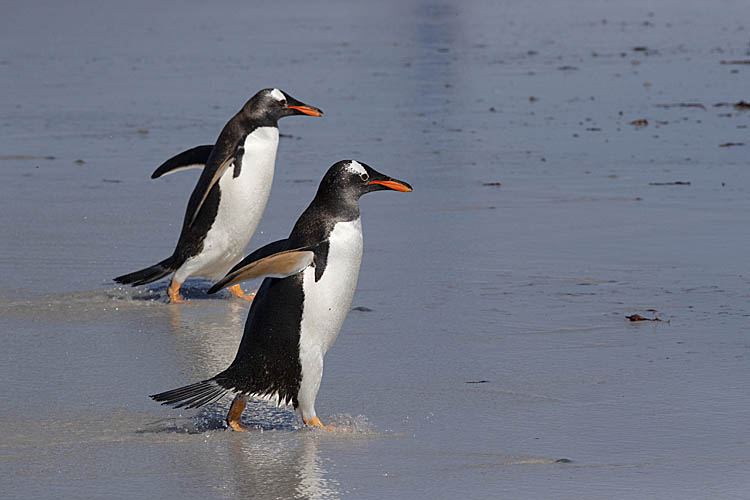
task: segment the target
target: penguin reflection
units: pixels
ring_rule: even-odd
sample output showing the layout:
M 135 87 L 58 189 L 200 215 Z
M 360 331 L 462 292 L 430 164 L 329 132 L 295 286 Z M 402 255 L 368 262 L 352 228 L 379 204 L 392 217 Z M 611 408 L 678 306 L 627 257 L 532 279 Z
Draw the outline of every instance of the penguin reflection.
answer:
M 169 314 L 169 332 L 174 340 L 173 354 L 177 360 L 177 365 L 181 373 L 199 375 L 207 372 L 218 371 L 232 361 L 236 352 L 237 346 L 242 336 L 242 330 L 247 310 L 245 303 L 232 300 L 228 301 L 200 300 L 200 307 L 187 308 L 171 307 L 162 308 Z
M 271 498 L 308 500 L 339 498 L 336 482 L 326 477 L 327 471 L 322 467 L 318 449 L 318 437 L 307 432 L 301 433 L 269 432 L 271 433 L 255 434 L 251 440 L 242 434 L 231 434 L 231 439 L 226 442 L 231 470 L 227 475 L 224 486 L 231 494 L 231 498 Z

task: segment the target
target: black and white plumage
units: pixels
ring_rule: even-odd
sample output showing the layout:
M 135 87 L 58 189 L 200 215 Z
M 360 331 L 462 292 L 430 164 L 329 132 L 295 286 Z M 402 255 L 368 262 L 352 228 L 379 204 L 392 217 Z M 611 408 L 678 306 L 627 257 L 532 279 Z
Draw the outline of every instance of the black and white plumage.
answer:
M 210 289 L 209 294 L 241 281 L 262 276 L 271 276 L 264 280 L 251 307 L 236 358 L 226 370 L 211 378 L 195 384 L 151 396 L 154 400 L 177 407 L 195 408 L 215 401 L 228 393 L 236 396 L 227 420 L 232 427 L 238 430 L 242 428 L 239 419 L 247 397 L 263 398 L 279 405 L 293 405 L 307 425 L 322 426 L 314 407 L 322 375 L 324 356 L 334 342 L 350 308 L 358 277 L 362 254 L 362 235 L 359 205 L 359 197 L 368 192 L 387 189 L 406 192 L 412 189 L 407 183 L 392 179 L 359 162 L 348 160 L 335 163 L 324 176 L 314 199 L 297 221 L 289 237 L 269 244 L 255 251 L 238 264 L 220 281 Z
M 156 179 L 166 175 L 189 169 L 198 168 L 203 169 L 208 160 L 215 145 L 211 144 L 198 146 L 182 152 L 166 161 L 161 165 L 152 173 L 151 178 Z
M 183 152 L 167 161 L 154 172 L 153 178 L 188 168 L 203 167 L 201 175 L 188 203 L 180 236 L 173 255 L 151 267 L 115 278 L 116 282 L 136 286 L 152 282 L 174 272 L 169 291 L 171 301 L 180 301 L 179 288 L 189 276 L 199 276 L 215 280 L 221 278 L 241 257 L 260 221 L 270 193 L 274 172 L 279 135 L 277 123 L 283 116 L 302 115 L 322 116 L 322 111 L 302 103 L 278 89 L 266 89 L 259 92 L 226 124 L 214 145 L 199 146 Z M 233 291 L 239 294 L 240 290 L 237 286 Z

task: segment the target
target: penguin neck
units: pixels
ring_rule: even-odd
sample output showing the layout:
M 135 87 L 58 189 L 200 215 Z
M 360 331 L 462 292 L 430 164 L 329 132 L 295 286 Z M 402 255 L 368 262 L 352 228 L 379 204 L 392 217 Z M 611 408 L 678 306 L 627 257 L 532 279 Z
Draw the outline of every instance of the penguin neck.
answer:
M 302 246 L 319 243 L 327 239 L 337 223 L 358 220 L 360 215 L 358 200 L 343 200 L 318 194 L 297 221 L 289 238 L 293 245 Z
M 266 113 L 260 113 L 254 114 L 242 113 L 240 123 L 245 130 L 251 131 L 257 128 L 264 127 L 271 127 L 278 128 L 278 119 Z
M 345 192 L 344 196 L 336 195 L 332 196 L 330 192 L 325 191 L 323 192 L 318 192 L 310 207 L 320 213 L 324 213 L 330 218 L 337 221 L 349 221 L 358 219 L 360 217 L 359 200 L 359 196 L 352 195 L 347 197 Z

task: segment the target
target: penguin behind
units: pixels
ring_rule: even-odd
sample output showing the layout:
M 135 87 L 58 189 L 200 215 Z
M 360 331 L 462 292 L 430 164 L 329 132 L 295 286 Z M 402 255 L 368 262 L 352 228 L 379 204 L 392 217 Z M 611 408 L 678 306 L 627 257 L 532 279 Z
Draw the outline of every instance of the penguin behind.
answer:
M 155 400 L 176 407 L 196 408 L 216 401 L 228 394 L 235 395 L 226 420 L 234 430 L 248 430 L 240 421 L 248 397 L 260 398 L 284 407 L 291 404 L 307 426 L 325 427 L 316 414 L 315 403 L 323 372 L 323 358 L 334 342 L 350 308 L 357 282 L 363 249 L 359 199 L 363 194 L 386 189 L 405 192 L 413 190 L 409 184 L 383 175 L 363 163 L 347 159 L 334 164 L 324 176 L 314 199 L 297 221 L 289 237 L 269 244 L 253 252 L 210 289 L 211 293 L 245 280 L 266 276 L 251 306 L 240 345 L 234 360 L 226 370 L 207 380 L 151 396 Z
M 152 177 L 156 177 L 187 168 L 205 165 L 197 184 L 190 196 L 177 246 L 170 257 L 148 268 L 114 278 L 116 282 L 135 286 L 149 283 L 174 273 L 167 292 L 171 302 L 183 302 L 179 290 L 183 282 L 190 276 L 199 276 L 214 280 L 220 279 L 241 257 L 259 223 L 270 193 L 274 172 L 279 135 L 278 120 L 286 116 L 301 115 L 322 116 L 322 110 L 306 105 L 276 88 L 258 91 L 225 126 L 213 146 L 200 146 L 184 152 L 172 158 L 159 167 Z M 247 299 L 238 284 L 230 289 L 236 295 Z

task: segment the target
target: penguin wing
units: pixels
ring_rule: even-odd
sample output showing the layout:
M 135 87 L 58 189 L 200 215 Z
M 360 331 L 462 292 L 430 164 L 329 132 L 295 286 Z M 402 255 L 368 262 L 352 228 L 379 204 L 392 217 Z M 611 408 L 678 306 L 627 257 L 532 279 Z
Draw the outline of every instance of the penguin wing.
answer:
M 193 224 L 210 191 L 219 180 L 227 169 L 234 163 L 240 163 L 244 152 L 243 141 L 238 139 L 229 144 L 222 144 L 223 147 L 214 147 L 209 156 L 202 174 L 194 191 L 189 202 L 189 206 L 195 204 L 195 208 L 192 210 L 188 220 L 190 227 Z M 239 167 L 235 167 L 234 177 L 239 176 Z M 220 141 L 226 143 L 227 141 L 220 137 Z
M 289 240 L 280 240 L 269 244 L 254 252 L 234 267 L 225 277 L 210 288 L 207 293 L 212 294 L 224 288 L 240 282 L 264 276 L 278 278 L 284 278 L 299 272 L 314 263 L 314 249 L 317 245 L 291 249 L 287 249 Z
M 227 274 L 230 274 L 254 262 L 274 254 L 289 250 L 289 242 L 287 238 L 282 240 L 279 240 L 269 243 L 254 251 L 233 267 Z
M 152 179 L 156 179 L 165 175 L 171 174 L 176 172 L 194 168 L 204 168 L 213 149 L 214 145 L 201 145 L 182 152 L 167 160 L 156 169 L 151 176 Z

